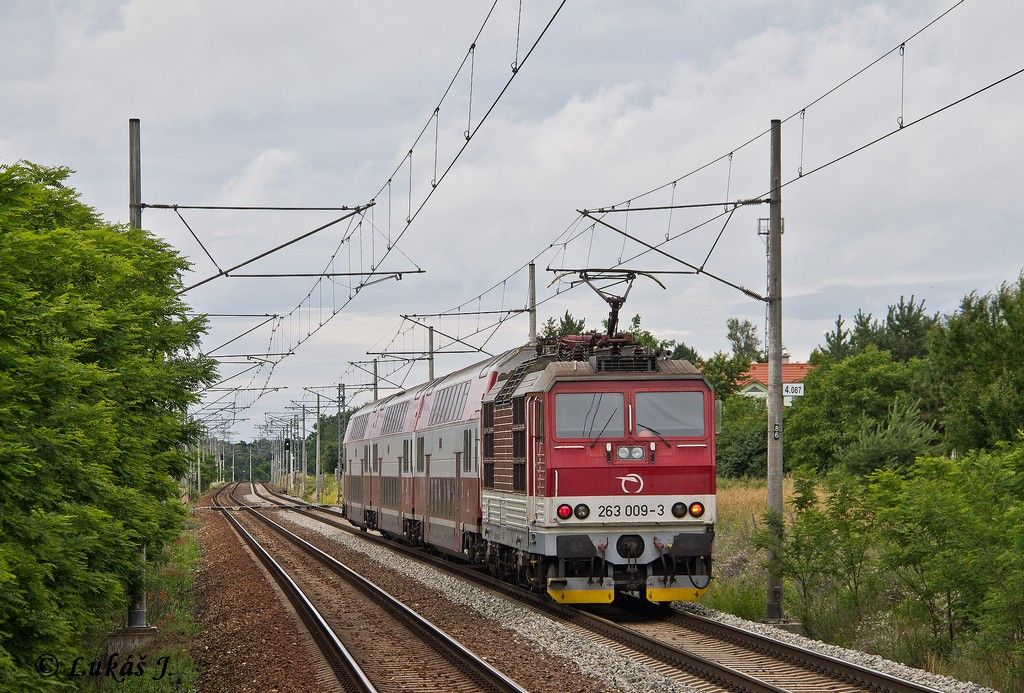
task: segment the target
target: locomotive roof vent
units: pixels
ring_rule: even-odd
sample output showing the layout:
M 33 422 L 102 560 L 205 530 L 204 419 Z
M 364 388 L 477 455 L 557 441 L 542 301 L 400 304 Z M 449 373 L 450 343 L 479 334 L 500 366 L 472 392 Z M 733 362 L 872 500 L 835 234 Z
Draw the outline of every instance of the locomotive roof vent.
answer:
M 597 353 L 590 358 L 590 363 L 596 372 L 624 371 L 633 372 L 658 372 L 657 353 L 645 350 L 639 350 L 634 352 L 623 352 L 617 353 L 611 352 Z

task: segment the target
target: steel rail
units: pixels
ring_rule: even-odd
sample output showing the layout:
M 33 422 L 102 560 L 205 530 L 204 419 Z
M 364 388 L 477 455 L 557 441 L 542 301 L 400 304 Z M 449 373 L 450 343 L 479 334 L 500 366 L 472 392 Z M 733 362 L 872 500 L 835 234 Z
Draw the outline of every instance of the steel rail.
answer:
M 394 550 L 449 572 L 454 572 L 480 585 L 500 592 L 520 602 L 524 602 L 560 619 L 569 621 L 634 648 L 671 666 L 680 655 L 700 657 L 657 641 L 611 621 L 555 603 L 548 598 L 498 580 L 469 567 L 422 553 L 413 548 L 369 533 L 361 532 L 345 519 L 345 523 L 333 521 L 317 513 L 324 513 L 341 518 L 341 513 L 333 508 L 297 503 L 295 499 L 279 493 L 263 484 L 262 488 L 275 498 L 267 498 L 256 488 L 256 495 L 298 513 Z M 686 627 L 829 677 L 882 693 L 943 693 L 937 689 L 762 635 L 703 617 L 672 609 L 671 619 L 686 622 Z M 758 690 L 785 691 L 754 679 L 762 688 L 730 688 L 730 690 Z M 627 633 L 630 642 L 618 638 L 621 632 Z M 679 667 L 702 676 L 696 669 Z M 633 647 L 632 641 L 640 642 L 643 646 Z M 752 678 L 741 672 L 734 672 L 747 679 Z M 723 679 L 709 679 L 723 684 Z M 713 667 L 721 666 L 711 661 Z
M 571 623 L 648 656 L 673 668 L 696 676 L 730 691 L 742 693 L 787 693 L 784 689 L 768 684 L 737 670 L 655 640 L 605 619 L 557 604 L 545 595 L 539 595 L 490 577 L 465 566 L 461 566 L 439 558 L 425 555 L 413 549 L 358 530 L 351 526 L 323 518 L 310 510 L 328 512 L 325 508 L 308 504 L 292 505 L 296 501 L 273 491 L 264 485 L 265 489 L 274 496 L 285 499 L 288 503 L 264 496 L 257 490 L 257 495 L 276 504 L 281 508 L 294 511 L 334 527 L 399 551 L 415 559 L 432 565 L 447 572 L 454 572 L 482 586 L 499 592 L 559 620 Z M 337 515 L 336 510 L 328 513 Z
M 221 503 L 220 496 L 228 487 L 224 487 L 215 493 L 212 508 L 221 511 L 231 526 L 266 568 L 283 591 L 304 624 L 344 690 L 354 693 L 376 693 L 377 690 L 316 608 L 285 570 L 247 530 L 231 514 L 228 507 Z
M 678 622 L 688 629 L 700 632 L 770 656 L 778 658 L 819 673 L 839 678 L 874 690 L 892 693 L 943 693 L 937 689 L 852 663 L 790 643 L 786 643 L 740 628 L 726 624 L 692 613 L 671 609 L 670 620 Z
M 319 562 L 360 591 L 415 634 L 458 669 L 469 675 L 480 685 L 482 690 L 506 693 L 527 693 L 524 688 L 463 645 L 439 627 L 374 583 L 288 529 L 263 514 L 250 505 L 238 502 L 230 493 L 232 501 L 282 537 Z

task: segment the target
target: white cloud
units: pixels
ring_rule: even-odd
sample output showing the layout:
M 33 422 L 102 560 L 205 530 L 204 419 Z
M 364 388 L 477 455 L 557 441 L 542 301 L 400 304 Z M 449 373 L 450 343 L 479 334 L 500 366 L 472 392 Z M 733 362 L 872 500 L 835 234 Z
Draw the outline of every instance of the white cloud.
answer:
M 0 36 L 31 33 L 17 45 L 51 45 L 52 55 L 23 50 L 24 69 L 0 70 L 5 102 L 1 156 L 67 163 L 80 172 L 75 182 L 112 218 L 124 218 L 124 119 L 133 114 L 143 118 L 144 194 L 152 201 L 333 205 L 360 202 L 374 194 L 423 124 L 481 18 L 481 7 L 467 1 L 427 7 L 374 3 L 162 3 L 133 0 L 116 6 L 80 3 L 38 17 L 31 8 L 0 24 Z M 470 298 L 545 247 L 572 219 L 576 208 L 620 201 L 718 156 L 802 105 L 898 42 L 945 8 L 945 3 L 892 1 L 823 6 L 812 2 L 569 5 L 400 245 L 428 274 L 370 287 L 349 308 L 277 369 L 274 382 L 293 386 L 330 381 L 409 312 L 434 312 Z M 931 309 L 950 309 L 960 294 L 1014 277 L 1022 265 L 1019 212 L 1021 91 L 1011 82 L 785 189 L 785 280 L 792 307 L 786 322 L 786 346 L 805 357 L 840 311 L 880 310 L 902 292 L 926 298 Z M 964 4 L 906 47 L 903 115 L 909 121 L 1020 66 L 1024 51 L 1016 36 L 1024 6 L 1007 1 Z M 784 171 L 787 178 L 812 168 L 894 127 L 900 112 L 900 57 L 895 54 L 805 114 L 784 128 Z M 708 352 L 725 347 L 725 319 L 733 314 L 763 325 L 763 306 L 707 278 L 672 276 L 667 291 L 640 282 L 623 312 L 642 314 L 645 327 Z M 186 216 L 221 264 L 242 260 L 326 221 L 325 215 L 195 214 Z M 767 186 L 767 146 L 763 139 L 734 155 L 677 185 L 675 202 L 705 202 L 734 197 L 763 193 Z M 309 290 L 309 280 L 221 280 L 189 294 L 198 307 L 221 312 L 284 311 Z M 707 267 L 756 290 L 764 284 L 764 254 L 755 223 L 767 210 L 747 209 L 736 213 Z M 509 72 L 516 7 L 501 5 L 477 52 L 474 121 Z M 332 228 L 253 266 L 251 271 L 318 271 L 336 247 L 342 230 Z M 609 263 L 637 248 L 611 231 L 599 229 L 571 245 L 557 263 Z M 460 78 L 440 114 L 440 169 L 462 140 L 468 84 Z M 175 217 L 147 209 L 145 222 L 196 259 L 198 279 L 212 268 Z M 583 288 L 542 305 L 541 318 L 572 310 L 597 327 L 606 309 Z M 721 226 L 714 225 L 667 245 L 668 251 L 699 265 Z M 629 231 L 653 242 L 665 238 L 668 214 L 629 214 Z M 485 310 L 522 304 L 526 289 L 521 274 L 480 302 Z M 432 176 L 432 135 L 415 152 L 414 189 L 422 196 Z M 391 186 L 393 235 L 408 211 L 404 168 Z M 522 342 L 526 318 L 518 318 L 488 344 L 497 348 Z M 526 37 L 536 31 L 549 6 L 525 3 Z M 671 227 L 676 233 L 706 217 L 706 211 L 675 211 Z M 218 325 L 209 343 L 218 344 L 251 324 Z M 269 335 L 260 331 L 238 342 L 239 349 L 265 349 Z M 371 214 L 386 234 L 388 207 L 383 195 Z M 678 269 L 671 261 L 648 254 L 634 265 Z M 445 331 L 475 329 L 475 319 L 445 320 Z M 549 292 L 544 256 L 538 275 L 541 297 Z M 292 390 L 267 398 L 268 407 L 300 395 Z M 456 367 L 472 358 L 448 356 L 438 368 Z M 348 247 L 344 246 L 334 269 L 348 269 Z M 362 233 L 364 250 L 385 243 Z M 644 202 L 667 204 L 667 189 Z M 335 286 L 330 306 L 348 294 Z M 389 267 L 409 267 L 397 254 Z

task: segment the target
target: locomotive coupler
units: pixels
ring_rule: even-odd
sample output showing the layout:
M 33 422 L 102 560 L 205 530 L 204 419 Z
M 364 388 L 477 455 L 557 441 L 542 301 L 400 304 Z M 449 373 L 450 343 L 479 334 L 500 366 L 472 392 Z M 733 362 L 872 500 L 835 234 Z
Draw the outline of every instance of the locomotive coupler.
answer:
M 608 544 L 607 540 L 598 544 L 596 548 L 598 549 L 600 562 L 598 585 L 603 585 L 604 578 L 607 574 L 607 566 L 605 556 L 605 554 Z
M 653 542 L 655 547 L 659 551 L 659 555 L 663 569 L 662 583 L 666 585 L 674 583 L 676 576 L 676 566 L 674 557 L 669 554 L 666 554 L 664 545 L 659 539 L 655 538 Z

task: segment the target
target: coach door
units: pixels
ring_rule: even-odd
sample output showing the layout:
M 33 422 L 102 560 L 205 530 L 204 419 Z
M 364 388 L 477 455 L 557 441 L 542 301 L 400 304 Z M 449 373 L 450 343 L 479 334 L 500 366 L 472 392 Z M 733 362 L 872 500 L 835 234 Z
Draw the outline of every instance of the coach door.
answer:
M 399 466 L 399 497 L 398 501 L 401 519 L 405 520 L 411 511 L 412 485 L 412 478 L 411 439 L 405 438 L 402 442 L 402 449 L 401 460 Z

